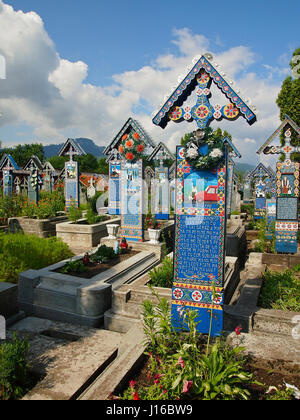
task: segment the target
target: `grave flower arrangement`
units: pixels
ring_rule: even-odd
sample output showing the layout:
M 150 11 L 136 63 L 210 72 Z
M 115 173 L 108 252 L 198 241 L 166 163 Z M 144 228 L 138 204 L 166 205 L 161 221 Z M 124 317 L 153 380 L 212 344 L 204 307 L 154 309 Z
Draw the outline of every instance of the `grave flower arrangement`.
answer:
M 185 145 L 184 150 L 184 156 L 188 163 L 195 168 L 200 169 L 209 169 L 215 167 L 217 167 L 224 157 L 224 147 L 223 140 L 219 137 L 213 134 L 211 129 L 207 129 L 205 130 L 198 130 L 194 132 L 189 142 Z
M 118 149 L 123 158 L 131 162 L 133 162 L 141 158 L 145 149 L 145 145 L 143 141 L 141 140 L 140 135 L 136 132 L 131 133 L 123 135 L 121 144 Z
M 155 217 L 155 216 L 149 213 L 146 216 L 144 223 L 144 228 L 147 229 L 161 229 L 161 224 Z

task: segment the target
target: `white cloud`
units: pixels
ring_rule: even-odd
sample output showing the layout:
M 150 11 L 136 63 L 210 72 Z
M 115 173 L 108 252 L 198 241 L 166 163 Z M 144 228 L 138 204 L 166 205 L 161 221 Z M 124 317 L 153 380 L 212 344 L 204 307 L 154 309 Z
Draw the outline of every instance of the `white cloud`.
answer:
M 86 83 L 88 65 L 81 61 L 71 62 L 59 56 L 52 41 L 46 31 L 42 19 L 35 13 L 16 12 L 11 6 L 5 4 L 0 0 L 0 53 L 5 57 L 7 66 L 7 80 L 0 80 L 0 108 L 3 114 L 0 125 L 16 125 L 25 124 L 32 127 L 37 140 L 43 143 L 60 142 L 66 137 L 84 136 L 92 138 L 98 145 L 107 145 L 130 116 L 137 119 L 156 142 L 163 141 L 174 151 L 184 133 L 195 130 L 195 124 L 184 123 L 178 124 L 170 122 L 164 131 L 153 124 L 151 115 L 163 101 L 165 94 L 170 92 L 172 86 L 177 86 L 179 75 L 185 75 L 187 66 L 192 64 L 193 56 L 206 52 L 211 46 L 210 40 L 202 34 L 195 34 L 188 28 L 177 28 L 173 30 L 173 43 L 177 49 L 176 54 L 158 55 L 152 64 L 135 70 L 112 75 L 112 85 L 104 87 Z M 256 151 L 265 140 L 279 125 L 279 111 L 275 102 L 280 86 L 266 77 L 262 80 L 254 73 L 249 72 L 249 67 L 258 60 L 256 54 L 248 46 L 238 45 L 217 54 L 211 51 L 229 79 L 235 78 L 236 83 L 245 97 L 249 97 L 260 111 L 258 122 L 250 127 L 243 117 L 235 122 L 223 121 L 219 123 L 213 122 L 212 128 L 219 126 L 231 133 L 243 156 L 242 161 L 257 161 Z M 213 85 L 214 95 L 211 102 L 224 104 L 229 101 L 222 96 L 217 88 Z M 191 95 L 189 101 L 195 103 L 195 96 Z

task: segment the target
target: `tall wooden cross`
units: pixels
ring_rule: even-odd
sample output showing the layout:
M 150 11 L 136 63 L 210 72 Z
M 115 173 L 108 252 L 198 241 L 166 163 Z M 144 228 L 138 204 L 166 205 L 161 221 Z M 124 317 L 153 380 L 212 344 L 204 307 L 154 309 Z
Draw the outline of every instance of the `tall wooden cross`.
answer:
M 241 115 L 251 124 L 257 120 L 253 109 L 249 107 L 248 100 L 244 100 L 232 87 L 233 82 L 227 82 L 210 53 L 194 59 L 186 77 L 180 79 L 178 87 L 165 97 L 162 106 L 154 114 L 153 123 L 164 129 L 170 120 L 175 122 L 188 121 L 195 121 L 198 129 L 194 134 L 190 144 L 186 147 L 177 146 L 176 190 L 174 268 L 174 277 L 172 293 L 172 324 L 175 329 L 188 329 L 181 314 L 188 309 L 197 311 L 198 331 L 202 333 L 210 333 L 214 336 L 221 334 L 223 326 L 224 277 L 226 224 L 227 166 L 230 140 L 226 139 L 223 146 L 218 148 L 206 137 L 206 129 L 212 121 L 224 119 L 235 120 Z M 212 93 L 210 88 L 213 81 L 231 102 L 224 106 L 212 106 L 209 100 Z M 182 105 L 195 89 L 198 97 L 195 106 L 191 107 Z M 214 164 L 205 166 L 205 160 L 216 159 Z
M 69 161 L 65 163 L 65 180 L 64 184 L 65 196 L 65 204 L 66 212 L 72 206 L 80 207 L 80 194 L 79 171 L 79 163 L 74 161 L 73 158 L 75 155 L 80 156 L 86 155 L 86 153 L 81 147 L 78 142 L 73 139 L 69 139 L 65 143 L 61 149 L 58 155 L 61 156 L 69 156 Z
M 284 146 L 266 146 L 263 150 L 264 154 L 272 154 L 279 155 L 283 154 L 285 158 L 283 162 L 279 161 L 277 164 L 276 185 L 276 200 L 275 249 L 276 252 L 285 253 L 297 253 L 297 237 L 299 225 L 298 220 L 299 183 L 299 163 L 291 161 L 291 153 L 300 152 L 300 146 L 295 146 L 291 145 L 291 128 L 289 127 L 285 132 Z

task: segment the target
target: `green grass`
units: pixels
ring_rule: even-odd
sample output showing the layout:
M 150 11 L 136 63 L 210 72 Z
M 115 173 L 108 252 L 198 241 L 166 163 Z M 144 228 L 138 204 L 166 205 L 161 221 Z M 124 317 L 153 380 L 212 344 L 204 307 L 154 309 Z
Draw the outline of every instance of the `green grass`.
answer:
M 294 276 L 293 271 L 287 270 L 281 273 L 267 270 L 264 276 L 263 286 L 262 286 L 258 305 L 266 309 L 274 309 L 288 311 L 293 311 L 297 312 L 300 311 L 300 281 Z
M 58 238 L 43 239 L 33 235 L 24 235 L 20 233 L 18 234 L 0 234 L 0 282 L 17 283 L 19 274 L 29 269 L 40 269 L 70 257 L 73 255 L 68 246 Z

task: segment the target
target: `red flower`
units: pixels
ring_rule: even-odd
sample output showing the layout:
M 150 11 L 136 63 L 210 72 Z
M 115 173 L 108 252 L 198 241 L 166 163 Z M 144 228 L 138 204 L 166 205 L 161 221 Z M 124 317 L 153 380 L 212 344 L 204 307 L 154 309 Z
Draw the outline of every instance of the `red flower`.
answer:
M 136 132 L 133 134 L 133 137 L 137 140 L 141 139 L 140 138 L 139 134 Z
M 142 144 L 140 144 L 137 146 L 137 150 L 139 153 L 143 152 L 144 148 L 144 145 Z
M 135 155 L 134 157 L 133 153 L 129 152 L 127 153 L 126 154 L 126 159 L 130 161 L 134 159 Z
M 139 393 L 135 392 L 133 394 L 133 400 L 139 400 L 140 399 L 138 394 Z
M 133 389 L 135 387 L 136 383 L 136 381 L 132 380 L 129 382 L 129 387 Z
M 127 133 L 126 135 L 125 133 L 122 138 L 123 141 L 127 139 L 128 137 Z
M 120 145 L 118 151 L 119 149 L 119 151 L 122 155 L 124 152 L 124 147 L 121 145 Z
M 237 326 L 235 329 L 236 335 L 240 335 L 242 330 L 242 327 L 241 326 Z
M 127 142 L 126 140 L 125 146 L 130 149 L 132 148 L 134 144 L 132 140 L 128 140 Z
M 188 381 L 184 379 L 183 384 L 182 394 L 183 393 L 187 393 L 190 389 L 193 384 L 193 381 Z

